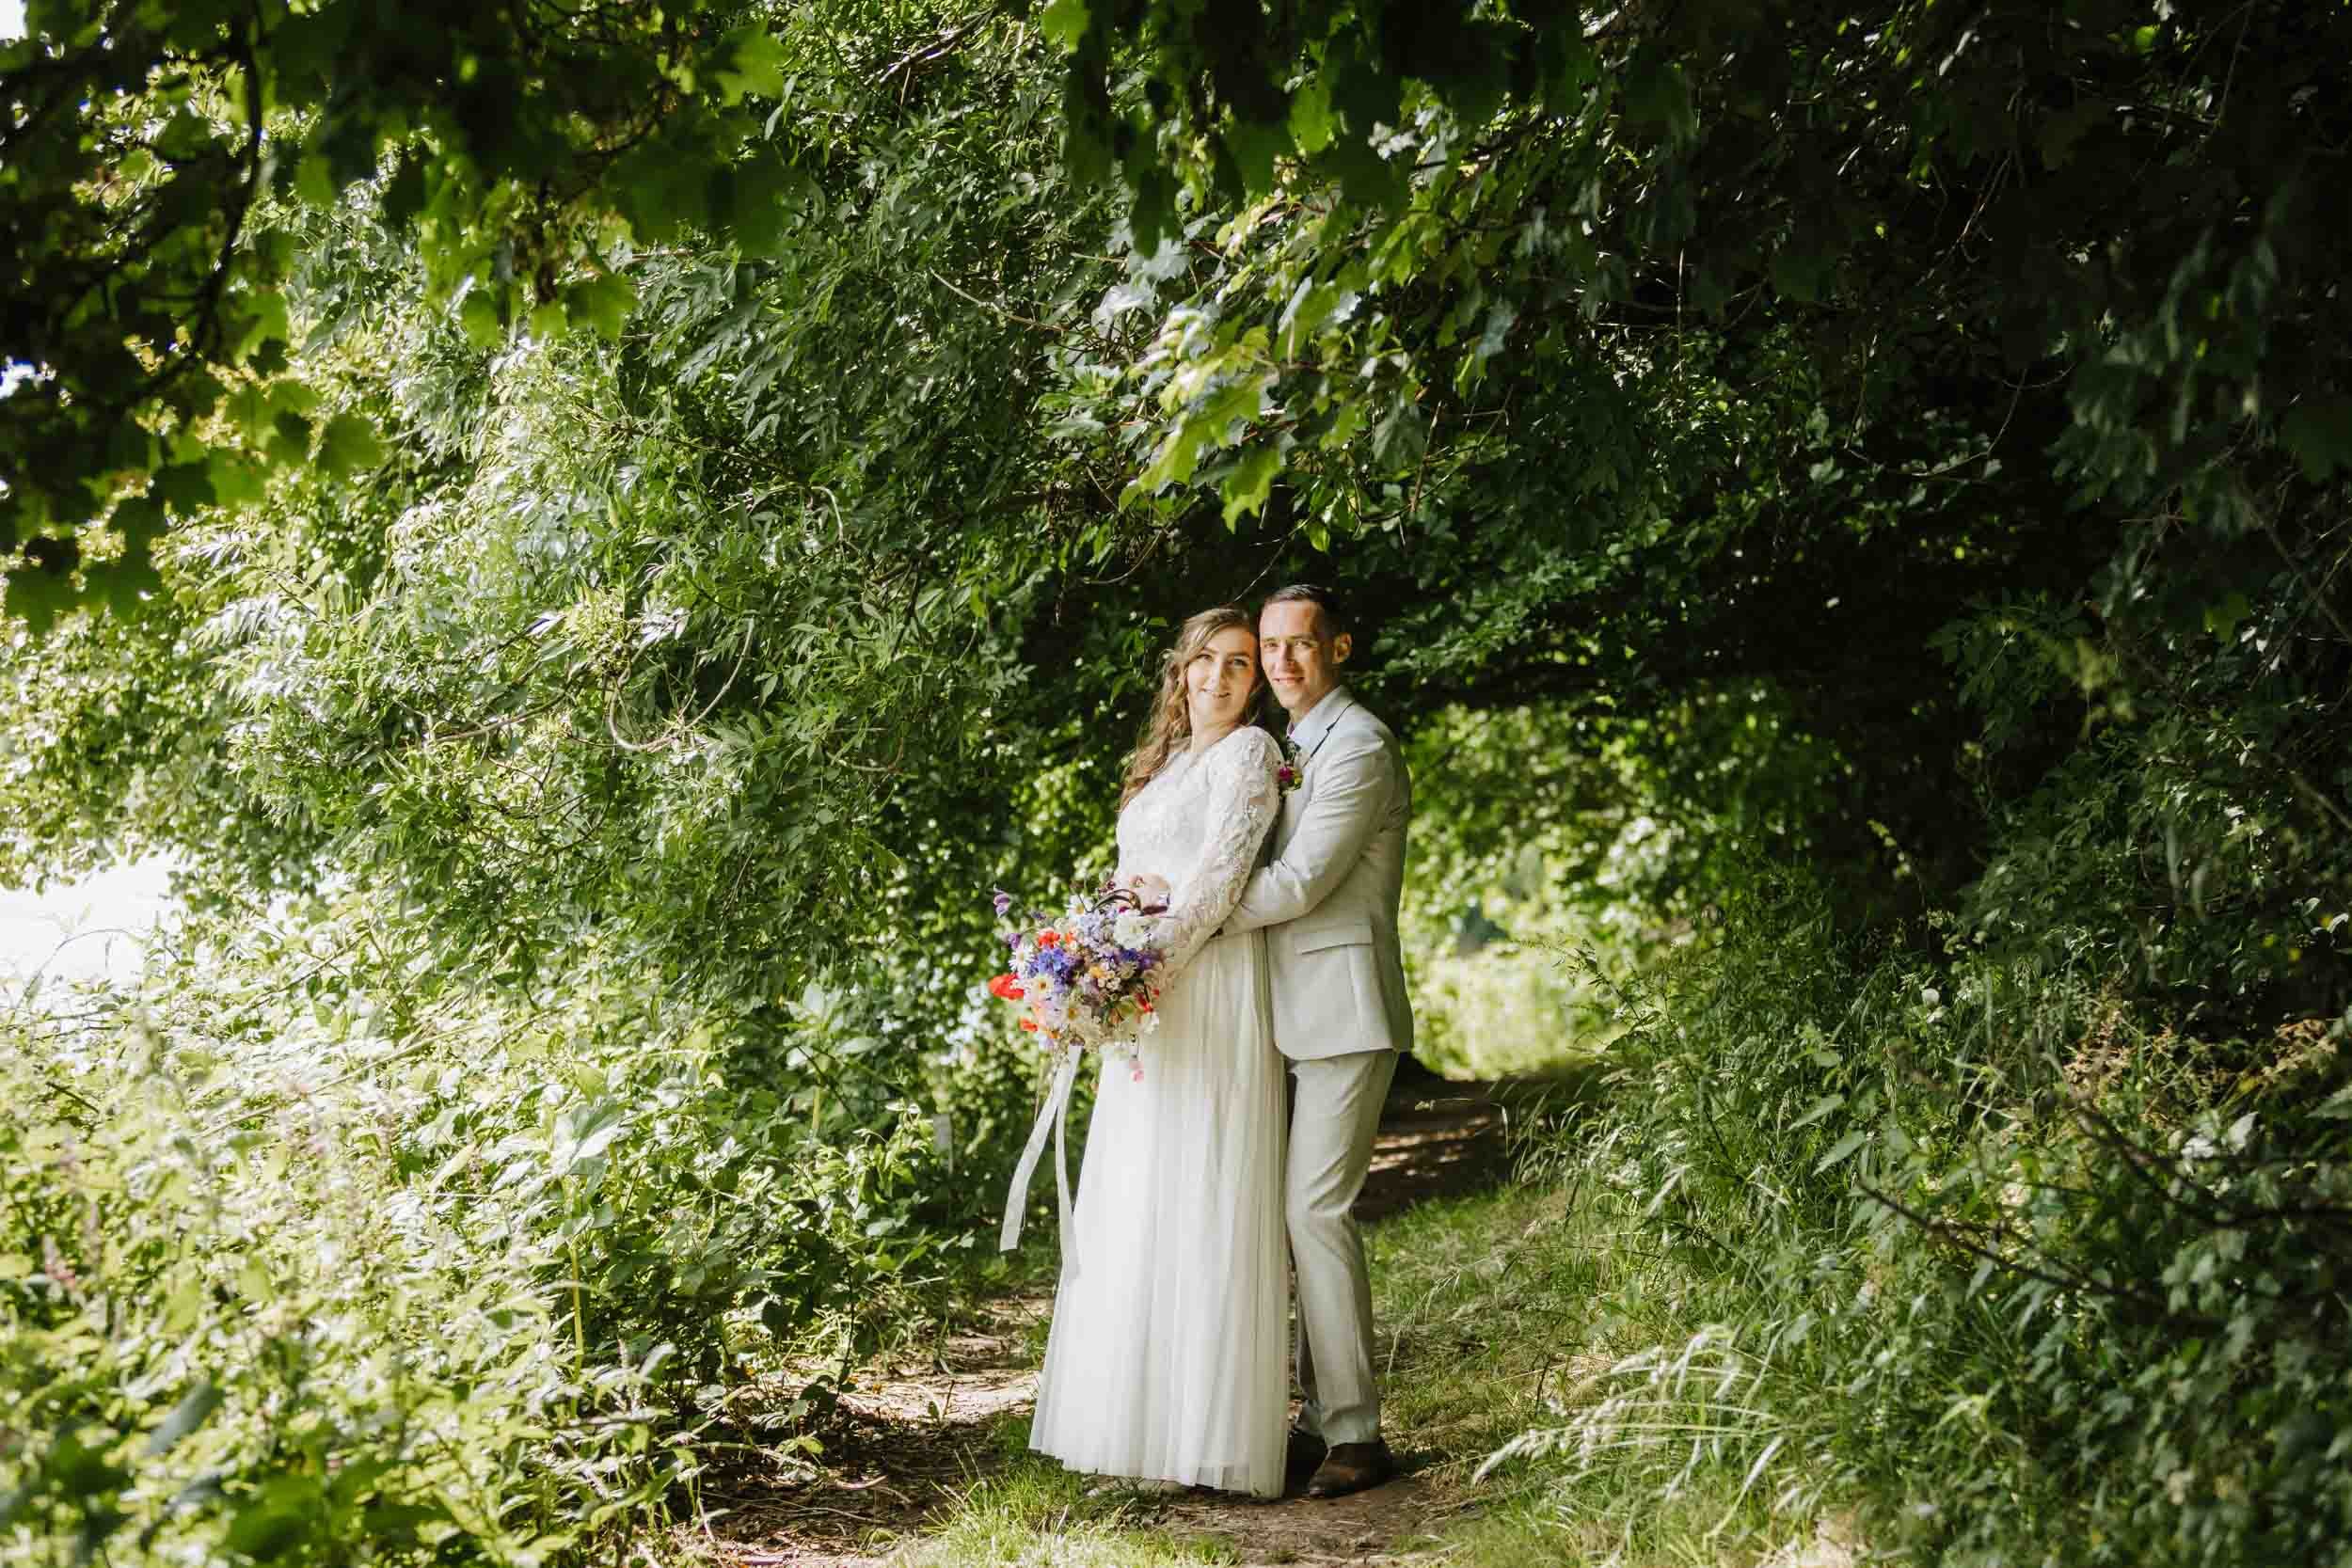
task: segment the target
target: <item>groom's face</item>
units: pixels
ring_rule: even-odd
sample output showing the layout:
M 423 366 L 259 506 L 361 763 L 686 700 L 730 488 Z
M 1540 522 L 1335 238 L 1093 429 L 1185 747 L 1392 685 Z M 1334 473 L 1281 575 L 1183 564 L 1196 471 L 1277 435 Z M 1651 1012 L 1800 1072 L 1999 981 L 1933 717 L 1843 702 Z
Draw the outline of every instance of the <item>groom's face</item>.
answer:
M 1350 640 L 1344 633 L 1333 638 L 1319 606 L 1308 600 L 1284 600 L 1263 607 L 1260 622 L 1260 656 L 1266 678 L 1285 710 L 1295 719 L 1304 716 L 1338 683 L 1338 669 L 1349 653 Z

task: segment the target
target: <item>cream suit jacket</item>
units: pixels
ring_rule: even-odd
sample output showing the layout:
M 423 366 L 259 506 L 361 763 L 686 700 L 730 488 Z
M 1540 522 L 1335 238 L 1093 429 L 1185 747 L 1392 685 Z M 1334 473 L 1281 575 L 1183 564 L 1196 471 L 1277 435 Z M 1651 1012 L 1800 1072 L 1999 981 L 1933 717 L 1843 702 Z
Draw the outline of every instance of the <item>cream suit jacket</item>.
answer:
M 1394 734 L 1340 687 L 1293 727 L 1298 755 L 1305 757 L 1301 782 L 1284 797 L 1272 839 L 1272 860 L 1254 872 L 1224 929 L 1232 933 L 1265 927 L 1276 1043 L 1286 1058 L 1314 1059 L 1375 1050 L 1410 1050 L 1413 1029 L 1398 941 L 1398 918 L 1411 798 L 1409 778 Z

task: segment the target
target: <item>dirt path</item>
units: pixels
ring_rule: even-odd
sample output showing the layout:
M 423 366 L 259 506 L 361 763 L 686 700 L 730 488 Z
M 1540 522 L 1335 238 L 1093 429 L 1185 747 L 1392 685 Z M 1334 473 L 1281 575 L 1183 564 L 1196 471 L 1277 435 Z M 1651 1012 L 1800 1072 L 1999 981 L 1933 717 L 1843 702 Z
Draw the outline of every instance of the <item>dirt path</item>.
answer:
M 990 1302 L 984 1319 L 940 1346 L 941 1370 L 913 1370 L 869 1381 L 844 1398 L 819 1463 L 770 1464 L 709 1479 L 701 1500 L 718 1517 L 682 1531 L 677 1544 L 704 1561 L 755 1568 L 878 1568 L 947 1513 L 973 1482 L 1008 1467 L 1014 1456 L 1000 1447 L 998 1417 L 1028 1407 L 1035 1390 L 1034 1357 L 1051 1298 L 1040 1296 Z M 1421 1477 L 1409 1473 L 1381 1487 L 1344 1499 L 1261 1501 L 1200 1489 L 1136 1499 L 1124 1515 L 1131 1524 L 1190 1538 L 1222 1540 L 1243 1567 L 1396 1561 L 1450 1501 Z M 1370 1222 L 1431 1196 L 1470 1190 L 1501 1175 L 1508 1114 L 1487 1085 L 1452 1083 L 1414 1073 L 1392 1090 L 1359 1214 Z

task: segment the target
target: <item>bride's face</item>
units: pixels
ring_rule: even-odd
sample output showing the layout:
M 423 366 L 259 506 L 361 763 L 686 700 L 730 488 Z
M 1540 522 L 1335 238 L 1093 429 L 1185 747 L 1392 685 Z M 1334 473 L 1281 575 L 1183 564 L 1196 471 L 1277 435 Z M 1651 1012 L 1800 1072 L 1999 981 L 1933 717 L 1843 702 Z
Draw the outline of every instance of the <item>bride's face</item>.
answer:
M 1196 736 L 1221 733 L 1239 723 L 1254 692 L 1257 673 L 1257 639 L 1244 626 L 1229 626 L 1213 635 L 1189 659 L 1184 672 L 1191 730 Z

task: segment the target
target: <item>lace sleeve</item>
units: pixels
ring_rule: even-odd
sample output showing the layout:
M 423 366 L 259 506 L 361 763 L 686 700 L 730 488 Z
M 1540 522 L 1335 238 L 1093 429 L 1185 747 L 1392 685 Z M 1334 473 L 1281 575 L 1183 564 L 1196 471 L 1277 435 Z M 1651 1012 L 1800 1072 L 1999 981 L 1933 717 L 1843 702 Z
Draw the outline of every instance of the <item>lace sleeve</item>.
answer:
M 1198 861 L 1181 881 L 1158 934 L 1164 954 L 1162 976 L 1173 976 L 1226 921 L 1242 895 L 1280 802 L 1275 773 L 1279 750 L 1272 736 L 1255 727 L 1220 744 L 1210 753 L 1206 830 Z

